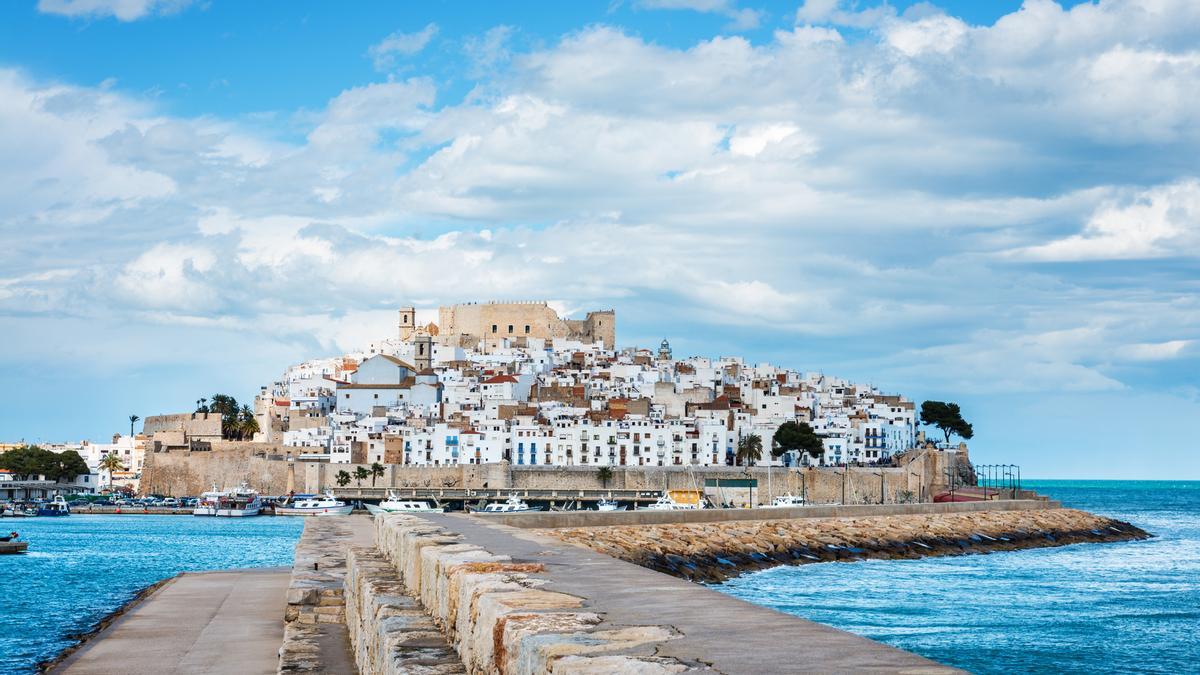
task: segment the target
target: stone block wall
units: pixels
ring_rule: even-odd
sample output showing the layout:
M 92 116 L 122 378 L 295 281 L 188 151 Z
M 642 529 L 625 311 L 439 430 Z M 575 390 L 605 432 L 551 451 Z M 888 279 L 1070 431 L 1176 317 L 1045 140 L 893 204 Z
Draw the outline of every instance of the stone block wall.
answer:
M 376 546 L 381 555 L 395 567 L 406 593 L 417 600 L 456 651 L 468 673 L 489 674 L 562 673 L 671 673 L 686 670 L 679 662 L 649 656 L 654 645 L 677 637 L 670 628 L 655 626 L 603 627 L 601 615 L 585 607 L 585 599 L 544 589 L 541 564 L 519 564 L 504 556 L 494 555 L 416 517 L 394 514 L 376 518 Z M 360 639 L 382 640 L 363 627 Z M 352 606 L 361 602 L 357 590 L 350 589 Z M 630 655 L 628 651 L 642 647 L 643 655 Z

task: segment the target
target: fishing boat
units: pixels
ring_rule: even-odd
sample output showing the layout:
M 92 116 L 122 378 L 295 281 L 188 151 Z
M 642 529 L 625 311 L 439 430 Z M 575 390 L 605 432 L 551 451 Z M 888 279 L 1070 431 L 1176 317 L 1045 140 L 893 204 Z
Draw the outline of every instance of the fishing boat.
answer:
M 387 498 L 376 505 L 368 503 L 363 504 L 372 515 L 383 513 L 427 513 L 439 511 L 426 501 L 410 499 L 406 500 L 401 498 L 393 492 L 389 490 Z
M 597 504 L 597 511 L 606 512 L 625 511 L 627 507 L 621 506 L 614 500 L 609 500 L 601 497 Z
M 52 501 L 37 504 L 36 516 L 49 516 L 53 517 L 70 515 L 70 508 L 66 501 L 62 495 L 56 495 Z
M 214 515 L 220 517 L 241 517 L 256 516 L 260 514 L 263 504 L 259 493 L 244 482 L 236 489 L 228 491 L 217 500 L 216 509 Z
M 16 503 L 9 503 L 0 508 L 0 517 L 26 517 L 36 515 L 36 509 L 31 509 Z
M 212 490 L 202 493 L 197 504 L 193 509 L 193 515 L 198 516 L 213 516 L 217 515 L 217 511 L 220 507 L 221 500 L 229 496 L 228 492 L 218 490 L 214 483 Z
M 498 513 L 509 513 L 541 511 L 543 507 L 537 506 L 538 507 L 531 506 L 519 498 L 514 495 L 510 495 L 504 502 L 494 502 L 486 505 L 481 509 L 475 511 L 478 513 L 483 513 L 487 514 Z
M 672 510 L 694 510 L 707 508 L 698 490 L 667 490 L 652 504 L 637 510 L 665 511 Z
M 777 496 L 773 499 L 772 503 L 768 505 L 762 505 L 758 508 L 785 508 L 803 506 L 805 505 L 804 497 L 792 495 L 790 492 L 785 494 Z
M 336 516 L 349 515 L 354 508 L 352 504 L 348 504 L 335 498 L 331 492 L 325 491 L 322 495 L 300 498 L 274 506 L 275 515 L 324 516 Z

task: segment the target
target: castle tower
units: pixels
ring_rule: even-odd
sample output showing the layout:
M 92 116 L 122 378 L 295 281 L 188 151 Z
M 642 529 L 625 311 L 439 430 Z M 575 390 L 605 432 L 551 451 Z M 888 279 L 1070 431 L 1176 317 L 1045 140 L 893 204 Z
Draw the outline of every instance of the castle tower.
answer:
M 412 338 L 417 327 L 414 307 L 404 307 L 399 310 L 398 332 L 398 336 L 401 341 L 408 341 Z
M 672 351 L 670 346 L 668 340 L 664 338 L 660 345 L 658 352 L 658 359 L 661 361 L 670 361 L 672 358 Z
M 418 373 L 432 368 L 433 344 L 433 340 L 431 335 L 427 332 L 423 330 L 416 333 L 415 337 L 413 337 L 414 355 L 413 363 Z

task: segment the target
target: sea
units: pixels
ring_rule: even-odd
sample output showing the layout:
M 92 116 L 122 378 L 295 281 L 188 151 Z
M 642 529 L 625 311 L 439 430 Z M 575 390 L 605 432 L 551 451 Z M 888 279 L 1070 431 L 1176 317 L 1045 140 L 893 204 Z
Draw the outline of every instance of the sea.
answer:
M 163 515 L 73 515 L 65 517 L 0 518 L 0 531 L 16 531 L 31 544 L 28 552 L 21 555 L 0 555 L 0 673 L 34 673 L 38 662 L 52 658 L 75 641 L 71 636 L 90 630 L 97 622 L 132 598 L 140 589 L 181 572 L 256 567 L 290 566 L 304 519 L 273 517 L 241 518 L 203 518 Z
M 1156 536 L 1147 541 L 1103 544 L 1082 544 L 1024 551 L 913 560 L 836 562 L 777 568 L 744 575 L 713 588 L 754 603 L 830 625 L 976 673 L 1200 673 L 1200 481 L 1107 481 L 1037 480 L 1023 485 L 1073 507 L 1131 522 Z

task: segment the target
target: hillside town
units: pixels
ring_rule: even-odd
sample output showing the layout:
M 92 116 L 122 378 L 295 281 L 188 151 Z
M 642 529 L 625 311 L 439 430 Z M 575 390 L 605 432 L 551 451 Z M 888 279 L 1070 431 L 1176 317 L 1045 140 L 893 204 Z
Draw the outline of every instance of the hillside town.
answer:
M 654 348 L 617 347 L 615 311 L 589 312 L 583 320 L 562 319 L 547 302 L 487 302 L 441 307 L 436 320 L 419 325 L 414 307 L 400 309 L 395 332 L 352 353 L 294 364 L 258 392 L 253 405 L 242 410 L 254 430 L 247 442 L 282 450 L 302 462 L 431 466 L 501 463 L 516 465 L 640 467 L 737 465 L 739 444 L 753 435 L 764 442 L 756 465 L 811 466 L 882 464 L 917 443 L 918 412 L 910 399 L 814 371 L 805 372 L 769 364 L 748 364 L 740 357 L 677 356 L 666 338 Z M 219 414 L 211 414 L 204 398 L 196 411 L 146 417 L 141 433 L 115 436 L 109 441 L 44 445 L 53 452 L 77 451 L 92 472 L 73 479 L 80 490 L 125 486 L 135 490 L 147 452 L 201 449 L 230 440 Z M 777 429 L 786 422 L 806 423 L 820 439 L 823 452 L 780 452 L 770 446 Z
M 546 303 L 487 303 L 440 308 L 440 322 L 417 326 L 413 308 L 400 310 L 397 334 L 368 345 L 365 351 L 295 364 L 259 393 L 254 407 L 263 440 L 295 448 L 300 460 L 437 466 L 505 462 L 515 465 L 706 466 L 734 464 L 739 440 L 753 435 L 769 440 L 785 421 L 807 422 L 823 441 L 824 453 L 763 453 L 762 461 L 778 465 L 879 463 L 915 444 L 917 417 L 912 400 L 817 372 L 802 372 L 768 364 L 747 364 L 741 357 L 677 357 L 666 338 L 655 348 L 615 348 L 615 312 L 592 312 L 584 322 L 564 322 Z

